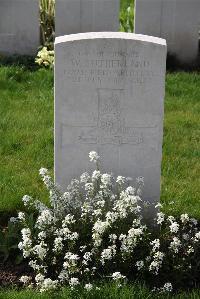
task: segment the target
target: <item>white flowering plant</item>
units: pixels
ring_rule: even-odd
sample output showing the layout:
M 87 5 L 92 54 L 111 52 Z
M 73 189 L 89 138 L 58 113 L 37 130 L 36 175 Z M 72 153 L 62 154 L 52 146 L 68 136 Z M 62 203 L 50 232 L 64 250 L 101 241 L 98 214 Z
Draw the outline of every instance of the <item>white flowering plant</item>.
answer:
M 196 287 L 200 282 L 199 276 L 200 266 L 200 237 L 199 224 L 196 219 L 188 217 L 188 214 L 183 214 L 179 217 L 165 215 L 160 209 L 156 214 L 155 223 L 158 228 L 151 232 L 151 238 L 149 252 L 145 258 L 136 265 L 139 271 L 143 272 L 144 277 L 151 281 L 155 280 L 155 276 L 161 282 L 171 281 L 164 284 L 164 288 L 158 288 L 163 291 L 167 291 L 167 289 L 172 289 L 171 283 L 173 283 L 173 288 L 175 289 Z M 160 204 L 158 208 L 163 208 Z
M 197 220 L 189 218 L 187 214 L 182 214 L 179 221 L 172 216 L 168 217 L 160 211 L 160 205 L 155 206 L 155 223 L 148 225 L 142 217 L 145 206 L 141 198 L 142 187 L 144 183 L 142 178 L 138 178 L 134 187 L 130 185 L 130 179 L 122 176 L 115 178 L 111 174 L 101 173 L 98 154 L 92 150 L 89 154 L 90 161 L 96 165 L 96 169 L 90 174 L 86 172 L 81 175 L 79 179 L 74 179 L 63 194 L 53 181 L 45 168 L 40 168 L 40 174 L 44 183 L 49 191 L 49 206 L 27 195 L 23 197 L 25 207 L 36 210 L 37 216 L 32 226 L 27 220 L 27 214 L 20 212 L 18 217 L 22 227 L 22 240 L 18 246 L 34 271 L 34 283 L 41 291 L 53 290 L 64 285 L 69 285 L 72 289 L 77 288 L 80 284 L 84 284 L 87 290 L 92 289 L 93 283 L 96 279 L 105 278 L 114 280 L 120 286 L 125 279 L 132 280 L 139 277 L 163 291 L 169 291 L 180 286 L 182 282 L 188 279 L 189 275 L 194 275 L 189 279 L 193 285 L 199 278 L 197 274 L 199 270 L 199 262 L 200 236 Z M 20 281 L 29 282 L 29 278 L 23 277 Z M 158 278 L 155 285 L 155 277 Z

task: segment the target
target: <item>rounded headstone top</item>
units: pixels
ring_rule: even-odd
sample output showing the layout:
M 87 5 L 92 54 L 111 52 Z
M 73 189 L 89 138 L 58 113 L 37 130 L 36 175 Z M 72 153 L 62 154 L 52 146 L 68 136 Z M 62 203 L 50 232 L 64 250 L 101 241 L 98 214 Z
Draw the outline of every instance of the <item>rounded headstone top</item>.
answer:
M 163 46 L 166 46 L 166 40 L 164 39 L 152 36 L 131 33 L 119 32 L 89 32 L 87 33 L 83 33 L 73 34 L 56 37 L 55 41 L 55 45 L 67 42 L 74 41 L 84 40 L 101 39 L 108 39 L 106 38 L 113 39 L 133 40 L 139 41 L 156 44 Z

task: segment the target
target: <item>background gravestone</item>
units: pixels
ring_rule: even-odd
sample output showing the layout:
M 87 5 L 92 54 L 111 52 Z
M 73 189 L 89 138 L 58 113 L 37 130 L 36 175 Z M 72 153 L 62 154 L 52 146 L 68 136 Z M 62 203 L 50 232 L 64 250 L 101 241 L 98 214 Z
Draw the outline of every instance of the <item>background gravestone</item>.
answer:
M 112 172 L 116 175 L 130 176 L 134 179 L 139 176 L 144 176 L 145 182 L 144 199 L 152 201 L 159 201 L 160 191 L 160 168 L 162 152 L 163 118 L 163 108 L 165 77 L 166 49 L 166 42 L 162 39 L 128 33 L 113 33 L 91 33 L 71 35 L 56 38 L 55 49 L 55 180 L 64 188 L 74 178 L 93 167 L 89 161 L 88 154 L 91 150 L 96 150 L 102 158 L 102 167 L 104 172 Z
M 110 31 L 118 31 L 119 27 L 119 18 L 120 4 L 120 0 L 56 0 L 55 28 L 56 32 L 56 36 L 76 33 L 87 32 Z
M 0 54 L 7 55 L 19 54 L 20 55 L 35 55 L 39 46 L 40 42 L 39 23 L 39 0 L 0 0 Z
M 176 56 L 181 62 L 190 64 L 198 58 L 199 44 L 200 18 L 200 0 L 136 0 L 135 9 L 135 33 L 149 35 L 159 37 L 166 39 L 169 53 Z

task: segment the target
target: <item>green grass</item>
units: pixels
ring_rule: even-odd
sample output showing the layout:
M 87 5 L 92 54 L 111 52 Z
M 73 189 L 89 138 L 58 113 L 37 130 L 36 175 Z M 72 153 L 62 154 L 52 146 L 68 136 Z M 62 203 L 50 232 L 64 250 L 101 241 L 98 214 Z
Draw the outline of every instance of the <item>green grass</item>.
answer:
M 0 67 L 0 74 L 0 186 L 0 211 L 5 215 L 9 213 L 12 214 L 22 208 L 21 198 L 25 194 L 29 194 L 35 197 L 47 199 L 47 193 L 38 175 L 38 171 L 41 166 L 49 168 L 53 174 L 53 75 L 51 71 L 42 69 L 32 72 L 20 67 Z M 162 171 L 162 185 L 161 200 L 166 203 L 166 211 L 175 214 L 179 214 L 185 212 L 200 219 L 200 200 L 199 187 L 200 183 L 199 179 L 200 167 L 200 124 L 199 120 L 200 110 L 200 74 L 190 73 L 172 73 L 167 75 L 166 84 L 165 117 Z M 168 204 L 172 201 L 174 201 L 173 205 Z
M 0 299 L 196 299 L 200 298 L 200 291 L 193 291 L 189 293 L 182 293 L 175 295 L 161 295 L 159 296 L 152 292 L 148 289 L 143 286 L 137 285 L 136 284 L 124 286 L 122 289 L 118 289 L 112 285 L 108 284 L 104 284 L 100 291 L 94 290 L 90 292 L 84 291 L 86 290 L 81 289 L 77 291 L 72 291 L 68 288 L 64 288 L 61 292 L 57 292 L 53 294 L 45 293 L 41 294 L 35 291 L 31 290 L 24 290 L 18 291 L 14 290 L 5 290 L 0 293 Z
M 38 176 L 38 169 L 43 165 L 51 169 L 53 166 L 53 77 L 51 72 L 41 69 L 35 72 L 31 72 L 19 67 L 1 67 L 0 70 L 0 165 L 0 211 L 8 211 L 13 212 L 18 209 L 22 208 L 20 197 L 25 193 L 29 193 L 35 196 L 43 196 L 45 193 Z
M 190 73 L 176 73 L 167 75 L 166 88 L 165 113 L 164 139 L 163 148 L 162 175 L 162 189 L 161 199 L 163 202 L 170 203 L 170 201 L 174 201 L 173 205 L 168 204 L 167 209 L 170 213 L 172 211 L 177 214 L 183 213 L 184 211 L 200 219 L 200 141 L 200 74 Z

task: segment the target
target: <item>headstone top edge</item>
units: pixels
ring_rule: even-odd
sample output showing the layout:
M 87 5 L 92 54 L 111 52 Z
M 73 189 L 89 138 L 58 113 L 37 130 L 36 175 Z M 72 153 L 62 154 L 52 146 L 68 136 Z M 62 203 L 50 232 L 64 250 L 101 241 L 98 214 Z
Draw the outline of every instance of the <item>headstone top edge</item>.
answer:
M 55 41 L 55 45 L 61 44 L 62 43 L 75 41 L 82 40 L 104 39 L 108 38 L 113 39 L 135 40 L 150 43 L 157 44 L 162 46 L 166 46 L 166 40 L 164 39 L 152 36 L 145 35 L 132 33 L 118 32 L 90 32 L 86 33 L 83 33 L 73 34 L 56 37 Z

